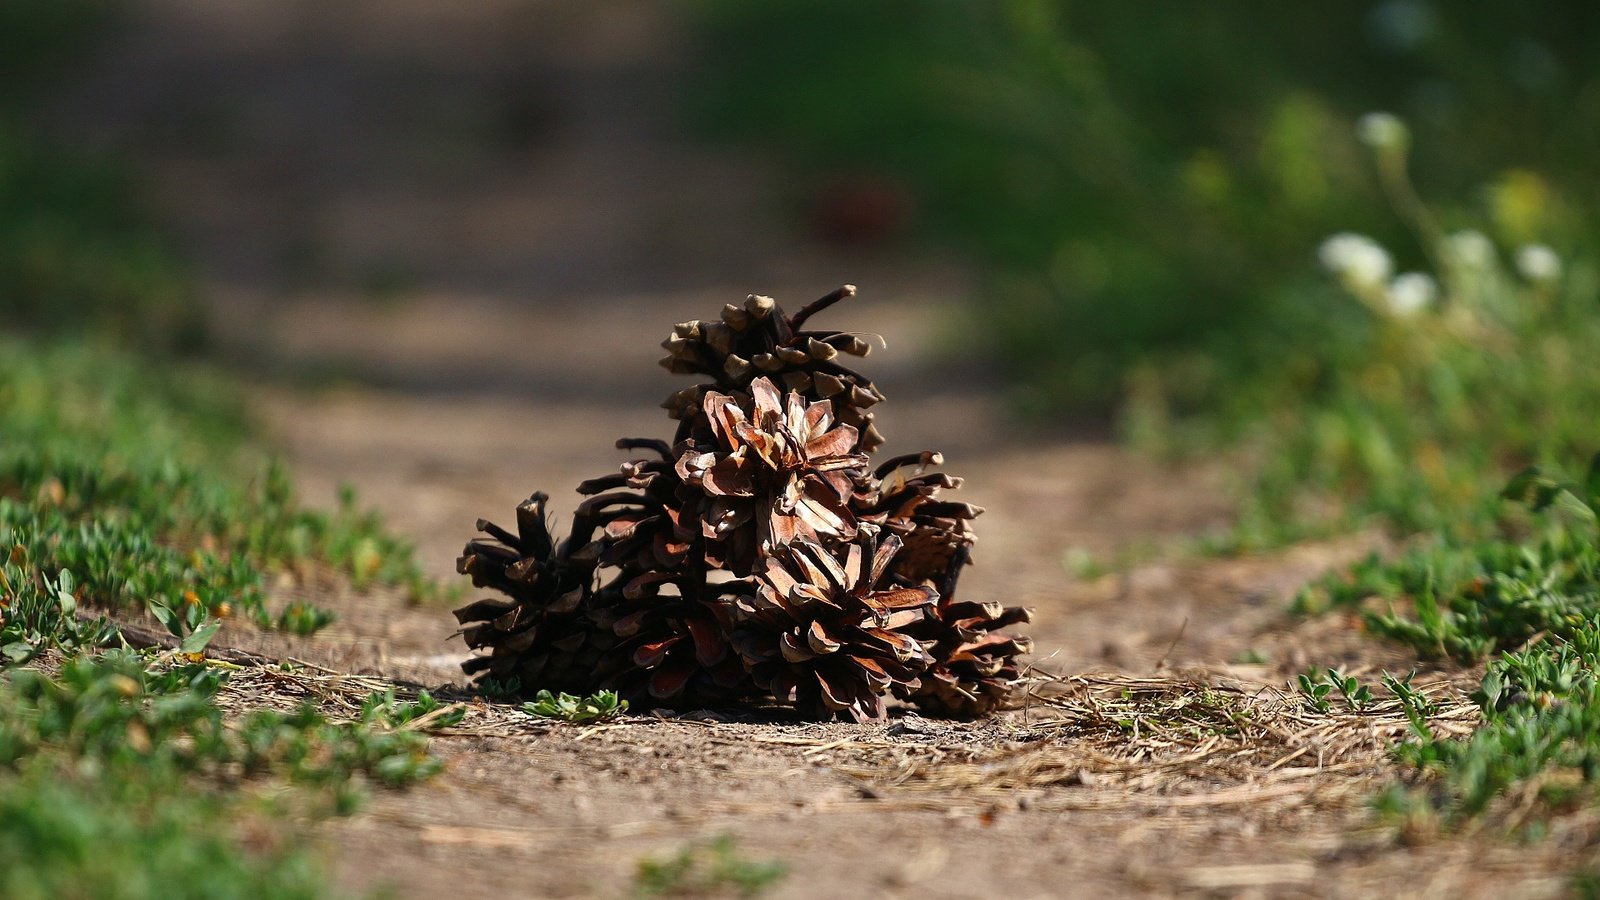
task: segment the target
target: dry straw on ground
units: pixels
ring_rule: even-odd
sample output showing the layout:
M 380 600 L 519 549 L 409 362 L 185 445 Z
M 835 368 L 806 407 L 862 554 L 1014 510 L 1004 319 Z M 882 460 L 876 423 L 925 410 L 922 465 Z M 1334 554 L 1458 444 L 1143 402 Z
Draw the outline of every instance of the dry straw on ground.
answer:
M 1304 697 L 1285 688 L 1202 671 L 1167 676 L 1113 674 L 1030 675 L 1022 708 L 978 724 L 931 720 L 906 711 L 885 724 L 795 723 L 782 710 L 746 715 L 739 722 L 707 710 L 679 716 L 634 715 L 594 725 L 571 725 L 532 717 L 514 705 L 444 692 L 446 706 L 403 727 L 424 730 L 455 708 L 467 711 L 461 723 L 435 731 L 441 738 L 542 738 L 564 741 L 649 744 L 660 729 L 691 729 L 706 744 L 756 744 L 792 753 L 798 765 L 828 768 L 854 786 L 855 800 L 885 808 L 1030 808 L 1039 810 L 1200 808 L 1243 805 L 1349 806 L 1396 776 L 1390 748 L 1410 735 L 1410 726 L 1397 700 L 1375 700 L 1366 709 L 1320 712 L 1308 707 Z M 309 701 L 334 720 L 354 720 L 371 693 L 394 689 L 401 700 L 414 698 L 416 689 L 379 678 L 338 673 L 306 663 L 288 667 L 253 665 L 235 667 L 218 701 L 230 710 L 291 709 Z M 1479 709 L 1450 681 L 1418 685 L 1435 704 L 1428 723 L 1437 735 L 1466 735 L 1477 724 Z

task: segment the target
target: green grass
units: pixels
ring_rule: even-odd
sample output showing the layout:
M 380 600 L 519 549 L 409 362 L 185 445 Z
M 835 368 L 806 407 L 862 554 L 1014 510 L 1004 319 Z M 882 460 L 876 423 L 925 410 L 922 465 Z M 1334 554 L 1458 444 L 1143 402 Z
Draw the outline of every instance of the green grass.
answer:
M 771 889 L 788 874 L 788 867 L 780 862 L 749 859 L 739 852 L 736 841 L 731 835 L 722 835 L 711 841 L 687 845 L 670 857 L 646 857 L 637 863 L 634 892 L 637 897 L 757 897 Z
M 1538 815 L 1552 815 L 1595 800 L 1595 784 L 1600 775 L 1600 688 L 1597 684 L 1595 667 L 1600 664 L 1600 614 L 1571 624 L 1569 639 L 1551 638 L 1548 644 L 1502 655 L 1490 661 L 1481 686 L 1474 695 L 1483 712 L 1483 723 L 1467 740 L 1444 740 L 1424 731 L 1416 742 L 1404 744 L 1398 750 L 1399 759 L 1441 778 L 1440 790 L 1425 799 L 1413 796 L 1412 803 L 1424 802 L 1454 821 L 1485 813 L 1498 798 L 1529 796 Z
M 216 700 L 230 674 L 210 664 L 174 661 L 126 651 L 66 657 L 54 673 L 19 667 L 0 674 L 0 858 L 0 894 L 9 898 L 324 897 L 320 867 L 286 816 L 315 818 L 352 811 L 366 783 L 400 788 L 427 779 L 440 768 L 419 732 L 396 730 L 394 698 L 376 697 L 356 722 L 332 722 L 309 705 L 292 712 L 254 711 L 230 721 Z M 288 789 L 257 790 L 275 784 Z
M 1392 560 L 1373 556 L 1343 572 L 1331 575 L 1302 591 L 1295 604 L 1301 612 L 1317 612 L 1332 607 L 1359 608 L 1370 632 L 1410 646 L 1422 656 L 1471 664 L 1496 653 L 1517 648 L 1539 635 L 1555 640 L 1572 640 L 1592 616 L 1600 613 L 1600 550 L 1596 544 L 1594 504 L 1600 504 L 1600 461 L 1597 457 L 1584 484 L 1566 484 L 1533 470 L 1515 479 L 1501 496 L 1533 507 L 1528 514 L 1505 516 L 1492 534 L 1482 537 L 1431 536 Z
M 264 626 L 309 633 L 330 622 L 329 614 L 301 601 L 270 610 L 265 599 L 265 576 L 275 571 L 302 572 L 309 565 L 331 565 L 361 587 L 377 583 L 402 585 L 419 599 L 433 590 L 414 563 L 408 544 L 384 530 L 376 516 L 358 510 L 348 492 L 335 512 L 312 511 L 297 504 L 285 468 L 248 442 L 249 425 L 235 387 L 213 371 L 179 361 L 161 364 L 108 345 L 68 340 L 36 343 L 0 341 L 0 545 L 36 576 L 71 570 L 84 600 L 103 607 L 177 611 L 180 623 L 190 609 L 218 616 L 239 615 Z
M 395 583 L 419 598 L 431 592 L 406 547 L 347 494 L 331 514 L 301 507 L 284 466 L 259 448 L 237 384 L 196 360 L 205 335 L 199 304 L 182 262 L 144 205 L 136 180 L 115 159 L 91 158 L 48 142 L 30 120 L 36 106 L 120 7 L 114 0 L 21 0 L 0 6 L 0 320 L 0 593 L 0 896 L 8 898 L 311 898 L 331 894 L 305 824 L 352 810 L 369 787 L 404 788 L 436 774 L 441 763 L 426 752 L 425 728 L 458 721 L 462 712 L 425 695 L 403 702 L 390 693 L 370 697 L 355 721 L 335 721 L 308 704 L 286 712 L 222 702 L 232 670 L 201 655 L 223 617 L 309 635 L 332 617 L 303 598 L 268 604 L 267 579 L 328 565 L 359 586 Z M 178 651 L 160 655 L 123 649 L 113 616 L 148 612 L 183 638 Z
M 1596 458 L 1582 481 L 1566 481 L 1535 470 L 1513 479 L 1503 496 L 1530 509 L 1529 515 L 1512 517 L 1493 535 L 1468 538 L 1436 537 L 1389 562 L 1373 558 L 1304 591 L 1298 604 L 1304 612 L 1357 607 L 1374 634 L 1409 646 L 1424 657 L 1452 659 L 1463 664 L 1485 663 L 1485 673 L 1474 697 L 1482 710 L 1483 724 L 1466 740 L 1435 736 L 1420 716 L 1412 716 L 1415 739 L 1397 748 L 1398 758 L 1433 778 L 1417 788 L 1395 787 L 1383 800 L 1383 808 L 1408 817 L 1436 818 L 1455 825 L 1488 814 L 1508 828 L 1537 837 L 1548 818 L 1593 802 L 1600 773 L 1600 523 L 1600 457 Z M 1330 679 L 1301 678 L 1311 703 L 1325 703 L 1330 682 L 1341 691 L 1361 690 L 1335 675 Z

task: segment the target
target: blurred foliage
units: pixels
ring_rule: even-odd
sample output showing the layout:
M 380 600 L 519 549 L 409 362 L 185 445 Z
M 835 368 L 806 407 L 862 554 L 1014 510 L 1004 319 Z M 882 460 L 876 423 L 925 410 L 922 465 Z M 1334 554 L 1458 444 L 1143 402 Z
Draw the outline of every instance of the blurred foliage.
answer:
M 1300 295 L 1325 309 L 1350 308 L 1354 314 L 1306 324 L 1318 350 L 1292 357 L 1269 377 L 1236 380 L 1212 399 L 1203 417 L 1181 413 L 1203 375 L 1184 366 L 1142 368 L 1136 377 L 1124 421 L 1136 443 L 1182 455 L 1243 443 L 1255 460 L 1238 526 L 1217 548 L 1246 549 L 1275 545 L 1323 529 L 1351 527 L 1374 515 L 1401 531 L 1479 532 L 1498 518 L 1493 491 L 1517 467 L 1578 457 L 1600 441 L 1600 370 L 1585 363 L 1600 345 L 1600 274 L 1592 256 L 1564 257 L 1543 243 L 1504 247 L 1476 229 L 1443 230 L 1438 216 L 1419 198 L 1407 175 L 1408 137 L 1404 122 L 1376 113 L 1361 124 L 1386 126 L 1385 134 L 1366 134 L 1393 207 L 1409 225 L 1427 261 L 1416 271 L 1394 274 L 1393 255 L 1372 238 L 1347 232 L 1325 239 L 1319 255 L 1336 282 Z
M 90 49 L 115 20 L 120 4 L 117 0 L 7 0 L 0 8 L 0 111 L 10 112 L 37 102 L 39 92 L 63 76 L 72 63 Z
M 114 164 L 65 151 L 38 138 L 29 127 L 0 118 L 0 308 L 6 328 L 51 333 L 108 333 L 128 343 L 159 348 L 194 349 L 201 341 L 204 325 L 185 271 L 165 236 L 155 227 L 124 171 Z
M 697 96 L 703 121 L 721 133 L 766 143 L 815 176 L 857 171 L 902 180 L 915 192 L 929 236 L 967 249 L 989 276 L 971 323 L 1015 373 L 1025 405 L 1038 415 L 1115 402 L 1136 445 L 1184 456 L 1244 445 L 1257 468 L 1239 530 L 1216 546 L 1236 549 L 1274 544 L 1378 514 L 1403 531 L 1481 522 L 1494 485 L 1521 464 L 1569 457 L 1600 441 L 1600 376 L 1583 363 L 1600 344 L 1594 238 L 1600 136 L 1600 8 L 1567 0 L 1514 4 L 1409 0 L 1318 5 L 1102 4 L 1009 0 L 994 3 L 792 2 L 753 4 L 701 0 L 706 66 Z M 1315 272 L 1315 248 L 1334 232 L 1322 256 L 1381 254 L 1380 284 L 1337 283 Z M 1402 115 L 1361 120 L 1374 107 Z
M 108 333 L 134 345 L 192 350 L 203 337 L 203 321 L 184 269 L 166 236 L 161 233 L 133 181 L 118 162 L 62 146 L 41 134 L 37 121 L 38 108 L 115 21 L 122 4 L 109 0 L 9 0 L 0 6 L 0 310 L 5 328 L 58 333 Z
M 1352 229 L 1374 234 L 1411 262 L 1424 254 L 1375 199 L 1378 189 L 1349 133 L 1352 117 L 1373 108 L 1393 109 L 1416 124 L 1425 194 L 1465 197 L 1488 172 L 1503 189 L 1487 198 L 1503 241 L 1556 240 L 1594 226 L 1585 212 L 1553 202 L 1557 196 L 1594 196 L 1600 174 L 1589 162 L 1600 142 L 1600 98 L 1593 61 L 1600 46 L 1600 8 L 1576 2 L 1430 4 L 1416 0 L 1334 4 L 1065 3 L 1046 0 L 927 4 L 896 0 L 787 0 L 762 4 L 700 0 L 706 63 L 697 94 L 701 118 L 718 133 L 767 144 L 813 173 L 874 172 L 908 182 L 920 203 L 925 229 L 970 250 L 991 277 L 979 320 L 1041 409 L 1117 397 L 1130 364 L 1140 360 L 1212 368 L 1201 404 L 1303 352 L 1315 355 L 1325 312 L 1291 290 L 1306 281 L 1308 250 L 1327 232 Z
M 121 10 L 113 0 L 22 0 L 0 8 L 0 175 L 0 307 L 4 327 L 32 339 L 0 338 L 0 540 L 30 581 L 71 569 L 85 594 L 106 607 L 148 609 L 180 633 L 206 615 L 241 615 L 262 624 L 309 634 L 330 622 L 329 614 L 301 602 L 270 614 L 263 601 L 263 574 L 323 561 L 340 569 L 357 584 L 404 583 L 418 596 L 428 590 L 405 544 L 384 530 L 374 515 L 358 511 L 348 491 L 333 515 L 306 510 L 296 502 L 284 467 L 250 447 L 251 428 L 235 383 L 194 363 L 192 350 L 200 336 L 200 306 L 185 273 L 118 160 L 89 161 L 59 148 L 36 128 L 38 106 Z
M 639 897 L 758 897 L 777 887 L 788 874 L 788 865 L 778 861 L 751 859 L 741 852 L 732 834 L 722 834 L 711 840 L 687 845 L 671 856 L 642 858 L 637 862 L 633 895 Z

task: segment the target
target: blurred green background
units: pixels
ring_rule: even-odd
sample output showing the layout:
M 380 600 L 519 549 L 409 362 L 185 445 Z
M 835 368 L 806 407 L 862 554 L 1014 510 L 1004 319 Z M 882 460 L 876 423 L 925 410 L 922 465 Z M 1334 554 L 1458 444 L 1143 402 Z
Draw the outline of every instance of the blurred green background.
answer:
M 1411 268 L 1425 259 L 1417 241 L 1388 208 L 1352 126 L 1358 114 L 1385 109 L 1406 118 L 1414 134 L 1414 170 L 1421 194 L 1440 203 L 1447 220 L 1474 223 L 1510 245 L 1542 240 L 1564 251 L 1585 243 L 1592 230 L 1600 129 L 1600 9 L 1581 2 L 1246 4 L 1017 2 L 708 2 L 700 7 L 710 43 L 696 108 L 707 128 L 724 137 L 760 143 L 810 173 L 861 172 L 896 180 L 916 198 L 918 232 L 975 255 L 990 276 L 978 320 L 1042 407 L 1113 400 L 1123 391 L 1130 366 L 1203 350 L 1218 369 L 1281 367 L 1285 356 L 1324 341 L 1330 303 L 1307 295 L 1313 249 L 1326 234 L 1349 229 L 1374 235 Z
M 45 135 L 39 122 L 40 110 L 51 101 L 60 82 L 71 79 L 73 68 L 99 49 L 117 23 L 121 7 L 111 0 L 18 0 L 0 6 L 0 302 L 8 328 L 109 331 L 137 344 L 194 347 L 200 339 L 200 314 L 172 239 L 162 233 L 125 162 L 103 153 L 89 152 Z
M 0 289 L 12 327 L 110 332 L 126 344 L 191 350 L 202 346 L 206 311 L 232 308 L 205 300 L 151 207 L 189 207 L 189 244 L 203 248 L 217 280 L 245 283 L 264 310 L 305 288 L 363 286 L 365 305 L 398 305 L 417 293 L 516 296 L 556 284 L 526 307 L 660 290 L 767 277 L 749 261 L 784 257 L 754 220 L 771 212 L 724 199 L 690 210 L 688 197 L 741 185 L 660 160 L 685 152 L 714 173 L 728 147 L 775 165 L 785 198 L 784 240 L 925 259 L 960 258 L 977 286 L 945 330 L 958 357 L 996 365 L 1015 413 L 1034 424 L 1114 422 L 1135 446 L 1181 460 L 1223 452 L 1240 463 L 1239 528 L 1218 547 L 1264 546 L 1378 519 L 1404 532 L 1484 520 L 1484 490 L 1526 463 L 1572 461 L 1600 444 L 1600 378 L 1584 362 L 1598 350 L 1595 197 L 1600 196 L 1600 8 L 1573 0 L 1260 4 L 780 0 L 759 4 L 694 0 L 617 18 L 611 31 L 539 3 L 506 2 L 473 17 L 422 4 L 389 18 L 373 3 L 218 8 L 95 0 L 19 0 L 0 9 Z M 82 69 L 112 73 L 129 90 L 125 109 L 76 100 L 79 117 L 122 117 L 91 150 L 50 138 L 38 110 Z M 115 149 L 121 139 L 194 182 L 151 203 Z M 170 32 L 110 69 L 124 26 L 164 19 Z M 748 232 L 747 256 L 707 249 Z M 695 144 L 659 146 L 661 130 L 682 129 Z M 539 178 L 576 184 L 571 197 L 537 187 Z M 804 256 L 807 279 L 841 277 Z M 725 222 L 719 231 L 683 227 L 679 219 Z
M 1594 379 L 1572 363 L 1596 351 L 1594 245 L 1600 112 L 1600 8 L 1576 1 L 1427 3 L 1420 0 L 1311 4 L 995 2 L 707 2 L 695 6 L 708 43 L 693 109 L 707 132 L 779 153 L 809 186 L 843 178 L 900 193 L 913 236 L 974 258 L 984 277 L 969 314 L 984 351 L 1007 366 L 1024 413 L 1051 421 L 1088 411 L 1111 412 L 1139 445 L 1180 454 L 1231 447 L 1255 448 L 1240 544 L 1268 543 L 1375 511 L 1406 530 L 1459 524 L 1472 497 L 1516 466 L 1552 455 L 1572 460 L 1597 443 Z M 1351 290 L 1316 260 L 1324 238 L 1347 231 L 1372 237 L 1389 260 L 1376 291 Z M 1388 310 L 1389 276 L 1418 269 L 1396 288 L 1444 289 L 1419 315 Z M 1387 149 L 1357 136 L 1360 116 L 1377 109 L 1398 116 L 1405 134 Z M 1559 259 L 1561 274 L 1544 279 L 1538 262 Z

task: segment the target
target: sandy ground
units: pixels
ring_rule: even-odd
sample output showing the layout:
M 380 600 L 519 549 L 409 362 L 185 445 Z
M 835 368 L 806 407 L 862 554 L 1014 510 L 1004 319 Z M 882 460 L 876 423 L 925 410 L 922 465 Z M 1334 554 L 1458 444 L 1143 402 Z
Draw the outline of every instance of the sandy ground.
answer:
M 620 463 L 615 437 L 665 435 L 670 425 L 654 404 L 680 384 L 655 366 L 656 344 L 674 321 L 706 316 L 755 290 L 796 306 L 848 280 L 862 296 L 830 313 L 832 324 L 884 335 L 888 344 L 864 365 L 891 397 L 880 415 L 891 453 L 938 447 L 986 513 L 965 591 L 1033 607 L 1040 671 L 1153 678 L 1151 723 L 1223 685 L 1228 708 L 1250 708 L 1312 662 L 1360 671 L 1412 662 L 1363 640 L 1349 620 L 1292 621 L 1282 611 L 1306 579 L 1378 545 L 1367 535 L 1246 560 L 1187 560 L 1173 548 L 1228 521 L 1224 466 L 1173 469 L 1131 456 L 1101 436 L 1013 424 L 993 373 L 961 353 L 949 323 L 976 279 L 956 261 L 911 257 L 902 247 L 827 247 L 795 225 L 790 188 L 762 161 L 684 139 L 673 110 L 689 48 L 668 6 L 623 3 L 207 0 L 142 0 L 124 32 L 60 107 L 59 126 L 87 142 L 133 154 L 151 170 L 217 314 L 221 351 L 260 382 L 260 412 L 291 458 L 307 498 L 327 503 L 346 481 L 416 544 L 425 567 L 446 579 L 476 517 L 504 517 L 535 488 L 570 509 L 570 486 Z M 637 859 L 729 832 L 746 855 L 790 866 L 774 896 L 1542 896 L 1560 892 L 1559 840 L 1531 849 L 1469 837 L 1410 844 L 1372 823 L 1368 799 L 1395 776 L 1376 725 L 1339 737 L 1287 731 L 1251 742 L 1124 735 L 1080 706 L 1044 704 L 970 726 L 907 717 L 877 726 L 637 717 L 600 728 L 538 726 L 478 701 L 465 725 L 433 742 L 450 767 L 433 785 L 378 797 L 366 812 L 325 829 L 339 883 L 412 897 L 616 896 L 627 892 Z M 283 587 L 337 608 L 340 622 L 312 640 L 234 634 L 232 642 L 450 692 L 463 651 L 445 607 L 416 607 L 386 592 L 355 593 L 328 579 Z M 1148 560 L 1095 580 L 1074 579 L 1067 561 L 1083 554 Z

